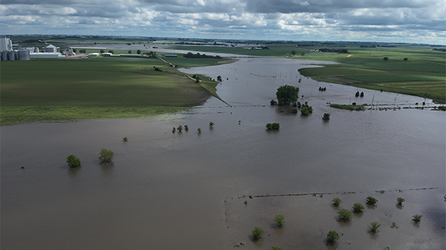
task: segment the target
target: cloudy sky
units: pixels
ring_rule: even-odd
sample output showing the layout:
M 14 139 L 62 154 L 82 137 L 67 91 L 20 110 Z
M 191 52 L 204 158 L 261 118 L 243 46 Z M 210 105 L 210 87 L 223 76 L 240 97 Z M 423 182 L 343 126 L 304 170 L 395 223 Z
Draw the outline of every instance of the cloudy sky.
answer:
M 282 40 L 307 41 L 376 41 L 439 44 L 446 45 L 446 0 L 0 0 L 0 34 L 58 34 L 81 35 L 111 35 L 198 38 Z

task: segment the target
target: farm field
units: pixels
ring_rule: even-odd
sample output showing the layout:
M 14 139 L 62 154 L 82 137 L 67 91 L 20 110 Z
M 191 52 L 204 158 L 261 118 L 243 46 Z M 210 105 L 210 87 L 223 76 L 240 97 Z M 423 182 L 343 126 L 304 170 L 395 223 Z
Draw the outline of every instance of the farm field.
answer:
M 1 62 L 2 73 L 1 112 L 1 124 L 5 125 L 29 122 L 42 122 L 97 118 L 117 118 L 146 116 L 178 111 L 202 103 L 212 95 L 207 89 L 213 90 L 217 83 L 203 79 L 201 86 L 156 58 L 96 58 L 85 60 L 51 60 L 11 61 Z M 163 70 L 164 71 L 155 71 L 154 66 Z

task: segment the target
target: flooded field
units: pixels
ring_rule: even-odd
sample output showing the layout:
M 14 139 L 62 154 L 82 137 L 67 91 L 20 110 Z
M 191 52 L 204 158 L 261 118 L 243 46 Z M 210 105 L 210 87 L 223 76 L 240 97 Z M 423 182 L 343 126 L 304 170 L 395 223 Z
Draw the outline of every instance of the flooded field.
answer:
M 242 249 L 269 249 L 274 245 L 287 249 L 445 249 L 445 137 L 446 113 L 428 109 L 387 111 L 371 110 L 355 112 L 330 108 L 326 102 L 348 104 L 352 102 L 405 107 L 426 102 L 426 108 L 433 105 L 430 101 L 417 97 L 360 89 L 365 94 L 363 98 L 353 96 L 358 89 L 347 86 L 316 82 L 299 75 L 298 68 L 311 66 L 315 62 L 268 58 L 244 58 L 233 64 L 183 70 L 191 74 L 200 73 L 216 79 L 220 75 L 224 81 L 219 84 L 217 93 L 228 105 L 213 97 L 203 105 L 179 114 L 137 119 L 93 120 L 56 124 L 27 124 L 1 127 L 1 192 L 1 249 L 233 249 L 237 244 Z M 300 102 L 308 102 L 315 110 L 311 116 L 292 115 L 283 108 L 269 105 L 277 88 L 285 83 L 300 87 Z M 350 222 L 337 221 L 337 211 L 342 208 L 350 209 L 356 202 L 365 206 L 364 213 L 354 214 Z M 97 158 L 102 147 L 116 152 L 111 164 L 100 164 Z M 341 236 L 336 245 L 325 245 L 325 238 L 329 230 L 336 230 Z M 82 162 L 81 168 L 69 169 L 65 158 L 71 154 L 78 156 Z M 263 239 L 254 244 L 251 232 L 256 225 L 266 230 Z M 264 125 L 271 122 L 280 122 L 280 131 L 268 133 Z M 285 226 L 279 229 L 272 219 L 278 214 L 285 215 Z M 370 234 L 367 226 L 374 221 L 381 223 L 378 234 Z M 364 203 L 367 195 L 379 199 L 375 207 Z M 189 131 L 172 133 L 172 127 L 188 125 Z M 343 201 L 339 207 L 333 206 L 331 200 L 337 196 Z M 411 217 L 416 214 L 423 215 L 420 223 L 414 223 Z M 330 121 L 324 122 L 321 115 L 331 113 Z M 397 197 L 406 199 L 402 206 L 397 205 Z M 319 87 L 327 87 L 325 92 L 318 91 Z M 211 129 L 210 120 L 215 124 Z

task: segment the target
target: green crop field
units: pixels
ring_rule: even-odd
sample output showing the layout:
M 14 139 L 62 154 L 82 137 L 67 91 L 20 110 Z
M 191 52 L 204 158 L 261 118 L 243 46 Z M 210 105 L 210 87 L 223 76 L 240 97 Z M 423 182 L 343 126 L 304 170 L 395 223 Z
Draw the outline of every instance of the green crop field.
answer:
M 218 83 L 210 81 L 204 81 L 200 85 L 189 79 L 182 73 L 170 67 L 158 59 L 142 58 L 96 58 L 84 60 L 68 60 L 46 59 L 26 61 L 2 61 L 0 66 L 2 70 L 1 81 L 1 124 L 3 125 L 27 122 L 68 120 L 88 118 L 107 118 L 134 117 L 159 114 L 166 112 L 173 112 L 202 103 L 212 94 L 208 89 L 212 90 Z M 154 70 L 154 66 L 161 68 L 162 72 Z

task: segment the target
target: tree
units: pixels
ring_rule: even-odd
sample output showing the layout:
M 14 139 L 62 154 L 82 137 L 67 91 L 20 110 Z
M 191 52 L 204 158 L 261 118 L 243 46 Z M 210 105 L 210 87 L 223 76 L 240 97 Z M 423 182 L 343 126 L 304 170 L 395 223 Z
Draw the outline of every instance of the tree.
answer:
M 355 95 L 355 97 L 359 97 L 360 96 L 360 92 L 358 90 Z
M 261 239 L 264 232 L 264 230 L 260 227 L 255 227 L 253 231 L 252 232 L 253 236 L 253 240 L 256 241 L 257 241 Z
M 359 213 L 363 211 L 364 207 L 363 208 L 362 204 L 358 203 L 355 203 L 353 206 L 353 210 L 355 213 Z
M 209 123 L 209 127 L 211 127 L 212 128 L 214 124 L 212 121 Z
M 387 62 L 389 58 L 388 57 L 384 57 L 383 59 L 386 63 Z
M 313 113 L 313 110 L 311 106 L 304 106 L 306 107 L 302 107 L 301 110 L 301 114 L 305 116 L 309 116 L 308 115 Z
M 183 129 L 182 125 L 179 125 L 177 129 L 179 132 L 182 132 L 182 128 Z
M 217 81 L 222 82 L 222 77 L 221 76 L 217 76 Z
M 364 92 L 361 92 L 360 97 L 364 97 Z
M 77 49 L 73 49 L 73 52 L 76 53 L 77 51 Z
M 100 150 L 100 157 L 99 155 L 98 160 L 99 158 L 101 163 L 107 163 L 112 161 L 114 154 L 115 153 L 110 150 L 108 150 L 104 148 Z
M 131 54 L 132 52 L 132 50 L 128 50 L 128 54 Z
M 339 219 L 342 221 L 347 221 L 351 219 L 352 217 L 353 216 L 351 211 L 346 209 L 342 209 L 338 211 Z
M 281 227 L 285 224 L 284 217 L 283 215 L 276 215 L 274 219 L 275 222 L 277 223 L 278 227 Z
M 369 225 L 368 226 L 370 230 L 373 234 L 378 232 L 378 228 L 382 225 L 377 222 L 373 222 Z
M 113 54 L 114 53 L 113 50 L 108 50 L 108 54 L 109 53 Z
M 408 61 L 408 58 L 405 58 L 403 59 L 405 63 Z
M 283 85 L 285 86 L 281 86 L 277 89 L 276 96 L 278 100 L 278 104 L 281 105 L 290 105 L 288 104 L 293 103 L 297 102 L 299 92 L 299 88 L 297 87 L 292 86 L 288 85 Z
M 139 48 L 137 51 L 137 54 L 141 54 L 141 50 Z
M 79 167 L 81 164 L 81 162 L 79 158 L 73 155 L 69 155 L 67 158 L 67 163 L 70 168 L 72 168 Z
M 338 240 L 339 240 L 340 236 L 339 235 L 336 231 L 329 231 L 329 233 L 327 235 L 327 240 L 326 238 L 327 243 L 333 244 L 334 243 Z
M 323 118 L 322 119 L 326 121 L 328 121 L 330 118 L 330 113 L 324 113 Z
M 106 52 L 102 49 L 101 48 L 100 53 L 104 53 Z
M 296 55 L 297 52 L 294 50 L 292 50 L 291 53 L 293 56 Z

